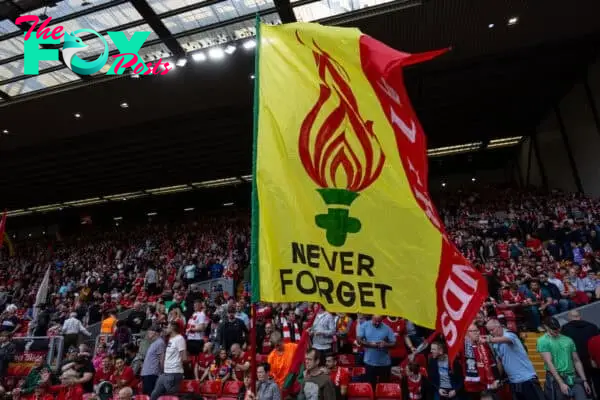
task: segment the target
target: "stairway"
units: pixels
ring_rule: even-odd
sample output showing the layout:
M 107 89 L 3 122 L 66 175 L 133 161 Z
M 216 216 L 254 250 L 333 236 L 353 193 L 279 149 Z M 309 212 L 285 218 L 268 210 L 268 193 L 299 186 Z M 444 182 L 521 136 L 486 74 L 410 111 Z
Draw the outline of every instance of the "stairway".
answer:
M 546 373 L 545 373 L 543 360 L 541 356 L 536 349 L 537 339 L 543 334 L 539 333 L 526 332 L 528 333 L 522 333 L 521 336 L 526 347 L 528 352 L 528 355 L 533 365 L 542 386 L 543 387 L 545 380 Z

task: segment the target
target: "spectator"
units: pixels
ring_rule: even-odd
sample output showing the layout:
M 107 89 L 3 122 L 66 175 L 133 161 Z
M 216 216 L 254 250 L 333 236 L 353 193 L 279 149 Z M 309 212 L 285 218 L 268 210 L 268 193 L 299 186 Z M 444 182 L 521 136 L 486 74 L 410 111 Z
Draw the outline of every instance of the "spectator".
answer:
M 118 400 L 132 400 L 133 398 L 133 390 L 129 387 L 123 387 L 125 388 L 121 388 L 118 393 Z
M 8 364 L 13 361 L 16 353 L 16 348 L 15 344 L 11 340 L 9 331 L 2 331 L 0 334 L 0 377 L 5 377 L 8 368 Z
M 199 354 L 197 360 L 194 373 L 196 380 L 201 382 L 205 380 L 208 376 L 210 367 L 213 363 L 216 357 L 212 354 L 213 346 L 212 341 L 204 343 L 203 352 Z
M 35 364 L 26 377 L 24 382 L 17 388 L 13 392 L 13 396 L 15 397 L 31 395 L 35 393 L 36 389 L 42 385 L 47 385 L 51 384 L 51 378 L 52 370 L 41 357 Z
M 568 318 L 569 322 L 562 327 L 562 334 L 572 339 L 575 344 L 579 358 L 583 365 L 586 376 L 591 378 L 593 374 L 590 355 L 588 349 L 588 344 L 591 338 L 600 334 L 600 331 L 596 325 L 582 319 L 578 310 L 571 310 L 568 314 Z
M 257 395 L 255 396 L 251 394 L 249 396 L 249 400 L 280 400 L 281 398 L 280 390 L 277 384 L 273 380 L 269 374 L 269 364 L 265 364 L 258 365 L 257 370 L 257 377 L 258 381 L 257 386 Z
M 79 337 L 80 333 L 90 337 L 91 333 L 87 330 L 77 318 L 77 313 L 72 312 L 67 320 L 63 324 L 62 328 L 62 332 L 64 336 L 64 347 L 66 351 L 71 347 L 78 347 Z
M 542 399 L 544 395 L 541 388 L 533 366 L 521 341 L 515 333 L 509 331 L 502 327 L 497 319 L 490 319 L 486 324 L 486 328 L 490 335 L 486 339 L 488 343 L 492 344 L 507 376 L 509 381 L 511 390 L 515 400 L 521 400 Z
M 537 351 L 541 354 L 545 364 L 546 372 L 545 394 L 547 399 L 554 400 L 566 399 L 585 400 L 591 395 L 591 389 L 587 381 L 583 367 L 578 355 L 575 344 L 571 338 L 560 334 L 560 324 L 554 319 L 548 317 L 545 322 L 546 333 L 537 340 Z
M 135 386 L 135 376 L 133 371 L 131 367 L 127 366 L 123 358 L 117 358 L 115 361 L 115 368 L 112 375 L 110 379 L 111 383 L 118 389 L 125 387 Z
M 151 395 L 153 391 L 161 371 L 163 370 L 163 360 L 162 358 L 165 353 L 166 348 L 165 343 L 161 336 L 160 337 L 162 329 L 157 326 L 151 326 L 146 333 L 148 340 L 150 344 L 144 358 L 141 372 L 142 386 L 142 392 L 146 395 Z
M 480 330 L 476 325 L 472 324 L 468 327 L 467 335 L 465 339 L 464 362 L 465 384 L 465 391 L 469 399 L 474 400 L 478 400 L 483 392 L 487 390 L 497 390 L 500 385 L 500 370 L 498 367 L 492 350 L 488 344 L 480 340 Z
M 327 373 L 323 370 L 321 361 L 322 355 L 317 349 L 311 349 L 306 353 L 305 362 L 306 373 L 298 398 L 302 400 L 335 400 L 337 397 L 335 387 Z
M 176 393 L 179 389 L 179 385 L 183 378 L 184 371 L 183 364 L 187 359 L 185 339 L 181 336 L 178 323 L 170 322 L 167 328 L 168 341 L 165 352 L 164 361 L 164 373 L 159 376 L 154 389 L 151 395 L 151 400 L 156 400 L 163 395 Z
M 312 338 L 312 347 L 322 352 L 331 352 L 333 340 L 336 333 L 336 325 L 333 316 L 322 306 L 318 306 L 318 311 L 313 323 L 313 325 L 310 329 L 310 333 Z
M 422 368 L 419 364 L 413 362 L 409 362 L 406 367 L 401 379 L 402 385 L 401 385 L 403 397 L 403 400 L 421 400 L 430 398 L 428 388 L 429 386 L 423 373 Z
M 235 317 L 236 311 L 235 306 L 230 306 L 227 311 L 228 311 L 227 320 L 221 324 L 219 335 L 219 343 L 221 348 L 228 349 L 235 343 L 242 345 L 246 343 L 246 339 L 248 336 L 248 330 L 243 321 Z
M 130 329 L 132 334 L 139 334 L 145 321 L 146 317 L 146 313 L 142 307 L 142 302 L 136 301 L 132 310 L 127 319 L 127 324 Z
M 101 334 L 108 334 L 112 335 L 114 332 L 116 327 L 117 321 L 116 311 L 113 309 L 106 312 L 101 324 Z
M 445 345 L 440 342 L 433 342 L 431 345 L 431 357 L 428 368 L 428 378 L 433 388 L 436 392 L 435 395 L 436 399 L 463 399 L 463 394 L 464 378 L 462 374 L 462 369 L 457 358 L 451 364 L 446 353 Z
M 239 344 L 234 343 L 231 348 L 231 360 L 233 373 L 233 377 L 235 380 L 242 381 L 243 379 L 243 375 L 250 369 L 251 359 L 251 354 L 243 352 Z
M 105 357 L 102 361 L 100 368 L 95 368 L 94 384 L 97 385 L 105 381 L 110 381 L 114 371 L 113 359 L 109 357 Z
M 330 378 L 334 385 L 336 390 L 336 399 L 342 399 L 346 398 L 347 394 L 348 386 L 351 379 L 349 371 L 345 368 L 339 367 L 337 364 L 337 360 L 335 354 L 326 354 L 326 363 L 325 365 L 330 377 Z
M 359 342 L 365 349 L 364 358 L 364 362 L 366 369 L 366 377 L 368 382 L 375 388 L 378 378 L 383 382 L 389 381 L 391 370 L 391 359 L 389 353 L 389 349 L 394 347 L 396 339 L 390 327 L 382 323 L 382 317 L 378 315 L 373 315 L 371 321 L 364 322 L 359 328 L 358 338 Z
M 232 376 L 232 364 L 225 349 L 220 349 L 217 356 L 214 360 L 209 369 L 205 372 L 210 380 L 216 380 L 222 382 L 229 380 Z M 207 379 L 204 376 L 202 380 Z
M 204 311 L 204 303 L 200 300 L 196 300 L 194 303 L 194 312 L 187 325 L 187 347 L 190 355 L 196 356 L 202 352 L 204 346 L 205 336 L 208 320 Z
M 285 380 L 287 372 L 289 371 L 297 344 L 293 343 L 284 343 L 281 333 L 276 331 L 271 334 L 271 344 L 273 348 L 267 359 L 270 370 L 270 374 L 276 383 L 281 389 Z
M 595 391 L 596 395 L 600 394 L 600 335 L 596 335 L 589 340 L 587 346 L 590 358 L 591 372 L 592 370 L 591 376 Z

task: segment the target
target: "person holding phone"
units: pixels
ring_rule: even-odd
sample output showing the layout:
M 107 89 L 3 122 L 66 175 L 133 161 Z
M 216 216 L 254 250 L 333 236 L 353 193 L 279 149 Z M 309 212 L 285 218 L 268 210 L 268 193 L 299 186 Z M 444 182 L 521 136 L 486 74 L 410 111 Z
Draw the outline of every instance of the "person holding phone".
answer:
M 367 381 L 375 388 L 379 377 L 379 382 L 389 382 L 391 371 L 391 357 L 388 351 L 396 345 L 396 336 L 390 327 L 382 322 L 383 318 L 379 315 L 373 315 L 371 321 L 366 321 L 359 327 L 358 338 L 359 344 L 365 348 L 364 361 Z

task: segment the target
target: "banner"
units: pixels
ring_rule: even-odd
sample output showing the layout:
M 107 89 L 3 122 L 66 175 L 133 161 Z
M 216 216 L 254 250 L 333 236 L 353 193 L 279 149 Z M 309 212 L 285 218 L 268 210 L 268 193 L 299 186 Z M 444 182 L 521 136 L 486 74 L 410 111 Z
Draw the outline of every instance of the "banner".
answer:
M 455 354 L 467 328 L 482 304 L 487 292 L 485 281 L 448 239 L 428 192 L 426 138 L 409 100 L 403 83 L 402 68 L 441 55 L 445 50 L 421 54 L 407 54 L 392 49 L 355 29 L 297 23 L 278 26 L 260 25 L 256 73 L 252 241 L 253 299 L 274 302 L 310 301 L 322 303 L 328 311 L 402 316 L 422 326 L 435 328 L 445 335 L 451 357 Z

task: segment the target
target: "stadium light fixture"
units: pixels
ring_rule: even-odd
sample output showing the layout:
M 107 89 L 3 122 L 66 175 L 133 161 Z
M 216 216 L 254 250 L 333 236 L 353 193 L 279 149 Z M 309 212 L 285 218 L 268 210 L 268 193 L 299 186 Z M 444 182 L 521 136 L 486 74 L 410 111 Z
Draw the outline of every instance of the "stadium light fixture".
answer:
M 147 213 L 147 216 L 156 216 L 157 214 L 157 212 L 151 212 Z
M 176 66 L 180 67 L 184 67 L 187 63 L 187 59 L 185 58 L 180 58 L 178 61 L 177 59 Z
M 446 183 L 444 182 L 442 182 L 441 186 L 444 187 L 446 187 Z
M 256 40 L 252 39 L 250 39 L 243 43 L 243 48 L 247 50 L 250 50 L 256 47 Z
M 203 52 L 192 53 L 192 59 L 197 62 L 203 62 L 207 60 L 207 57 L 205 53 Z
M 228 207 L 228 206 L 232 206 L 235 204 L 232 202 L 226 202 L 228 203 L 223 203 L 223 206 Z
M 196 209 L 193 207 L 187 207 L 189 208 L 184 208 L 184 211 L 187 212 L 193 211 Z
M 494 23 L 490 23 L 488 26 L 489 29 L 491 29 L 495 27 L 495 24 Z
M 447 155 L 459 154 L 471 152 L 476 151 L 480 149 L 483 143 L 481 142 L 473 142 L 459 145 L 447 146 L 436 148 L 429 149 L 427 152 L 429 157 L 437 157 Z
M 225 50 L 225 54 L 226 53 L 230 55 L 232 54 L 236 51 L 236 47 L 233 45 L 228 45 Z
M 516 25 L 518 22 L 518 17 L 512 17 L 508 19 L 508 24 L 509 26 Z
M 118 221 L 122 220 L 124 218 L 120 216 L 116 217 L 114 217 L 113 220 Z
M 519 144 L 523 138 L 523 136 L 514 136 L 516 137 L 512 137 L 496 139 L 490 140 L 490 141 L 487 146 L 487 149 L 491 149 L 505 147 L 515 146 Z
M 77 120 L 78 119 L 82 117 L 82 114 L 78 113 L 75 113 L 74 116 Z
M 472 182 L 476 182 L 476 178 L 474 176 L 471 180 Z
M 124 109 L 129 108 L 129 104 L 126 102 L 122 102 L 120 105 L 120 107 Z
M 3 130 L 3 134 L 9 134 L 9 130 L 5 129 Z
M 223 49 L 219 47 L 214 47 L 216 48 L 211 48 L 208 52 L 208 57 L 213 60 L 220 60 L 224 58 L 225 57 L 225 53 Z

